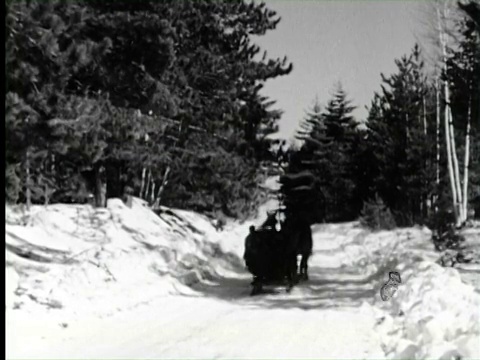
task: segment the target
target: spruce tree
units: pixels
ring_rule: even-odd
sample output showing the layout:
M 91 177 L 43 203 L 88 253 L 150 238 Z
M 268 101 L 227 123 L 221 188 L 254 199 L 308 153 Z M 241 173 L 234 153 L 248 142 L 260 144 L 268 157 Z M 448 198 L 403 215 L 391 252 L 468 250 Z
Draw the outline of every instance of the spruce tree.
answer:
M 333 96 L 327 105 L 324 113 L 326 132 L 326 136 L 332 138 L 333 144 L 328 154 L 330 165 L 332 180 L 326 195 L 329 203 L 327 207 L 330 211 L 332 218 L 338 221 L 343 220 L 352 220 L 357 216 L 356 212 L 360 209 L 355 209 L 351 207 L 353 200 L 352 198 L 355 187 L 353 180 L 353 159 L 354 141 L 356 134 L 356 122 L 351 113 L 355 108 L 347 98 L 347 95 L 339 82 L 335 87 Z
M 376 190 L 380 196 L 392 210 L 398 224 L 408 224 L 425 219 L 430 207 L 429 202 L 432 196 L 432 160 L 432 137 L 434 133 L 431 128 L 431 102 L 428 98 L 428 84 L 423 71 L 423 64 L 419 48 L 415 46 L 410 56 L 405 56 L 395 61 L 399 71 L 389 77 L 382 75 L 383 82 L 381 95 L 376 95 L 368 119 L 369 135 L 368 139 L 374 151 L 378 170 L 375 182 Z
M 354 108 L 340 84 L 337 84 L 333 96 L 329 101 L 323 112 L 310 114 L 306 121 L 312 124 L 311 130 L 308 136 L 303 135 L 304 144 L 300 150 L 304 165 L 313 170 L 319 181 L 326 203 L 326 219 L 330 221 L 337 221 L 351 219 L 354 215 L 348 204 L 352 195 L 353 187 L 351 180 L 352 165 L 348 157 L 351 152 L 354 133 L 354 120 L 351 114 Z
M 354 140 L 356 136 L 355 122 L 351 114 L 354 108 L 351 104 L 340 84 L 335 90 L 333 97 L 327 104 L 325 110 L 321 111 L 318 101 L 314 104 L 312 111 L 308 112 L 299 132 L 296 137 L 303 142 L 302 146 L 292 157 L 287 175 L 291 176 L 307 171 L 314 175 L 317 198 L 323 213 L 327 221 L 337 221 L 354 219 L 358 214 L 361 208 L 359 205 L 351 206 L 355 185 L 352 181 L 353 169 L 352 152 L 354 148 Z

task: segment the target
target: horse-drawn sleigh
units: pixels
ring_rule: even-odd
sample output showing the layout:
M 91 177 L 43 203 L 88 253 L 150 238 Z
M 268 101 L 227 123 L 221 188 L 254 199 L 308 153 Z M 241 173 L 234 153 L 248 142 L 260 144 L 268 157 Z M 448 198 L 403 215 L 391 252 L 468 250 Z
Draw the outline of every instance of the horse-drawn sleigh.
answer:
M 287 219 L 281 226 L 280 232 L 273 226 L 269 226 L 275 222 L 275 213 L 272 213 L 262 227 L 256 229 L 252 225 L 245 242 L 245 251 L 244 258 L 247 268 L 253 276 L 252 289 L 251 296 L 261 292 L 264 285 L 279 284 L 286 285 L 288 292 L 300 280 L 308 280 L 308 259 L 312 252 L 312 236 L 310 226 L 307 222 Z M 300 267 L 298 265 L 297 255 L 301 255 Z
M 266 222 L 257 230 L 252 225 L 245 242 L 245 251 L 244 258 L 247 267 L 253 276 L 252 288 L 252 295 L 260 293 L 264 284 L 285 284 L 288 292 L 300 280 L 308 280 L 308 260 L 312 252 L 312 235 L 310 226 L 314 223 L 323 220 L 324 214 L 324 198 L 315 178 L 309 171 L 296 174 L 284 175 L 280 177 L 282 202 L 284 206 L 281 210 L 270 212 Z M 285 219 L 281 224 L 280 231 L 276 229 L 277 222 L 276 217 L 282 213 Z M 301 255 L 301 260 L 299 265 L 297 255 Z

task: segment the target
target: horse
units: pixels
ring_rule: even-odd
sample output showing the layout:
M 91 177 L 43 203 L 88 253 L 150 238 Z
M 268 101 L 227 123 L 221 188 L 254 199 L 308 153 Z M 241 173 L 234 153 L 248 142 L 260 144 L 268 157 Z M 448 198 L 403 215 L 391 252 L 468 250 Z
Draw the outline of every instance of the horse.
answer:
M 313 242 L 311 228 L 309 222 L 299 217 L 292 217 L 287 216 L 282 228 L 282 235 L 286 252 L 286 260 L 289 265 L 289 276 L 296 282 L 299 280 L 308 280 L 308 260 L 312 253 L 313 246 Z M 300 267 L 298 265 L 297 255 L 301 256 Z

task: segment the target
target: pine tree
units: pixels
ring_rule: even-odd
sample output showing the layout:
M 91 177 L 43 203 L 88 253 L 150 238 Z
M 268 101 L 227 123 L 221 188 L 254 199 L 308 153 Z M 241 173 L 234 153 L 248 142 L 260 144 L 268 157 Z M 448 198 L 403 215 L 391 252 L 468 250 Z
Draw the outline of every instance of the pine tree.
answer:
M 80 8 L 73 4 L 63 4 L 58 1 L 17 1 L 6 4 L 6 117 L 7 151 L 6 158 L 7 166 L 14 166 L 20 176 L 20 200 L 29 203 L 39 200 L 39 196 L 44 197 L 45 202 L 52 191 L 51 186 L 55 184 L 51 170 L 55 162 L 51 147 L 51 141 L 48 120 L 56 116 L 72 67 L 81 67 L 83 62 L 90 58 L 90 53 L 80 45 L 64 46 L 63 41 L 66 33 L 82 25 Z M 96 46 L 91 46 L 90 50 L 97 50 Z M 43 195 L 40 187 L 45 190 Z
M 262 176 L 261 164 L 272 161 L 268 136 L 276 130 L 280 112 L 272 108 L 273 102 L 258 93 L 266 80 L 288 74 L 293 67 L 285 59 L 255 59 L 260 50 L 251 40 L 251 35 L 262 35 L 275 28 L 280 19 L 263 4 L 247 3 L 241 0 L 209 2 L 187 1 L 107 1 L 87 0 L 74 3 L 51 1 L 20 1 L 7 4 L 6 44 L 7 108 L 6 131 L 16 145 L 8 146 L 6 177 L 14 193 L 16 176 L 28 193 L 47 176 L 53 179 L 55 188 L 54 201 L 64 201 L 81 188 L 97 193 L 97 188 L 107 186 L 107 196 L 119 196 L 126 185 L 133 186 L 134 192 L 153 201 L 180 207 L 195 207 L 208 211 L 220 207 L 226 212 L 239 214 L 235 201 L 253 205 L 262 196 L 256 183 Z M 199 164 L 211 169 L 216 167 L 222 169 L 226 182 L 218 191 L 215 172 L 200 176 L 195 173 Z M 35 134 L 33 143 L 22 141 L 26 134 Z M 251 211 L 251 206 L 245 204 L 243 211 Z
M 271 156 L 268 151 L 271 142 L 266 136 L 276 130 L 276 123 L 281 113 L 270 109 L 272 102 L 259 94 L 262 85 L 267 79 L 287 74 L 292 70 L 286 59 L 266 60 L 266 53 L 261 61 L 253 60 L 260 48 L 250 42 L 250 34 L 261 35 L 270 29 L 274 29 L 278 21 L 275 14 L 263 5 L 246 4 L 240 1 L 232 2 L 227 1 L 210 3 L 188 2 L 182 4 L 181 17 L 174 21 L 174 27 L 181 33 L 199 34 L 198 38 L 189 36 L 186 44 L 177 50 L 180 78 L 184 79 L 193 92 L 185 109 L 185 113 L 190 123 L 205 130 L 204 133 L 189 137 L 188 145 L 189 151 L 188 162 L 197 163 L 196 156 L 207 159 L 207 166 L 215 167 L 218 162 L 224 163 L 222 167 L 229 168 L 226 175 L 231 183 L 250 188 L 250 179 L 259 177 L 258 167 L 262 160 Z M 224 192 L 228 193 L 228 187 L 233 192 L 229 195 L 213 196 L 213 188 L 204 190 L 213 201 L 212 205 L 226 209 L 233 206 L 229 199 L 244 199 L 247 203 L 255 198 L 257 191 L 235 191 L 236 186 L 226 186 Z M 212 154 L 211 148 L 205 145 L 205 141 L 211 142 L 213 147 L 220 147 L 229 153 L 230 157 Z M 187 167 L 178 178 L 182 182 L 186 179 L 195 177 L 194 170 Z M 253 175 L 238 177 L 238 166 L 242 166 L 244 173 Z M 170 198 L 170 204 L 176 205 L 174 199 Z M 238 158 L 238 162 L 232 160 Z

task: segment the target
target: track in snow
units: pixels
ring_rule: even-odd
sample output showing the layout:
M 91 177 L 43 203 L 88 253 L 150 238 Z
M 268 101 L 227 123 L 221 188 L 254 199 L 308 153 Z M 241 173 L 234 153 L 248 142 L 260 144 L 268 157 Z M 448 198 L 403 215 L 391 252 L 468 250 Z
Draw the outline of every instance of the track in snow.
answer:
M 384 358 L 378 337 L 374 330 L 375 318 L 358 310 L 363 300 L 368 302 L 376 295 L 371 280 L 362 276 L 359 272 L 348 272 L 322 266 L 324 255 L 317 249 L 310 260 L 310 281 L 302 283 L 287 294 L 283 288 L 276 289 L 275 293 L 250 297 L 250 275 L 245 272 L 232 273 L 230 277 L 222 278 L 196 285 L 193 291 L 185 295 L 160 298 L 136 308 L 107 318 L 84 318 L 80 320 L 70 320 L 59 317 L 41 319 L 37 318 L 30 321 L 27 328 L 16 328 L 13 322 L 7 337 L 7 352 L 17 358 L 232 358 Z M 21 338 L 23 344 L 15 343 Z M 15 337 L 17 330 L 21 337 Z

